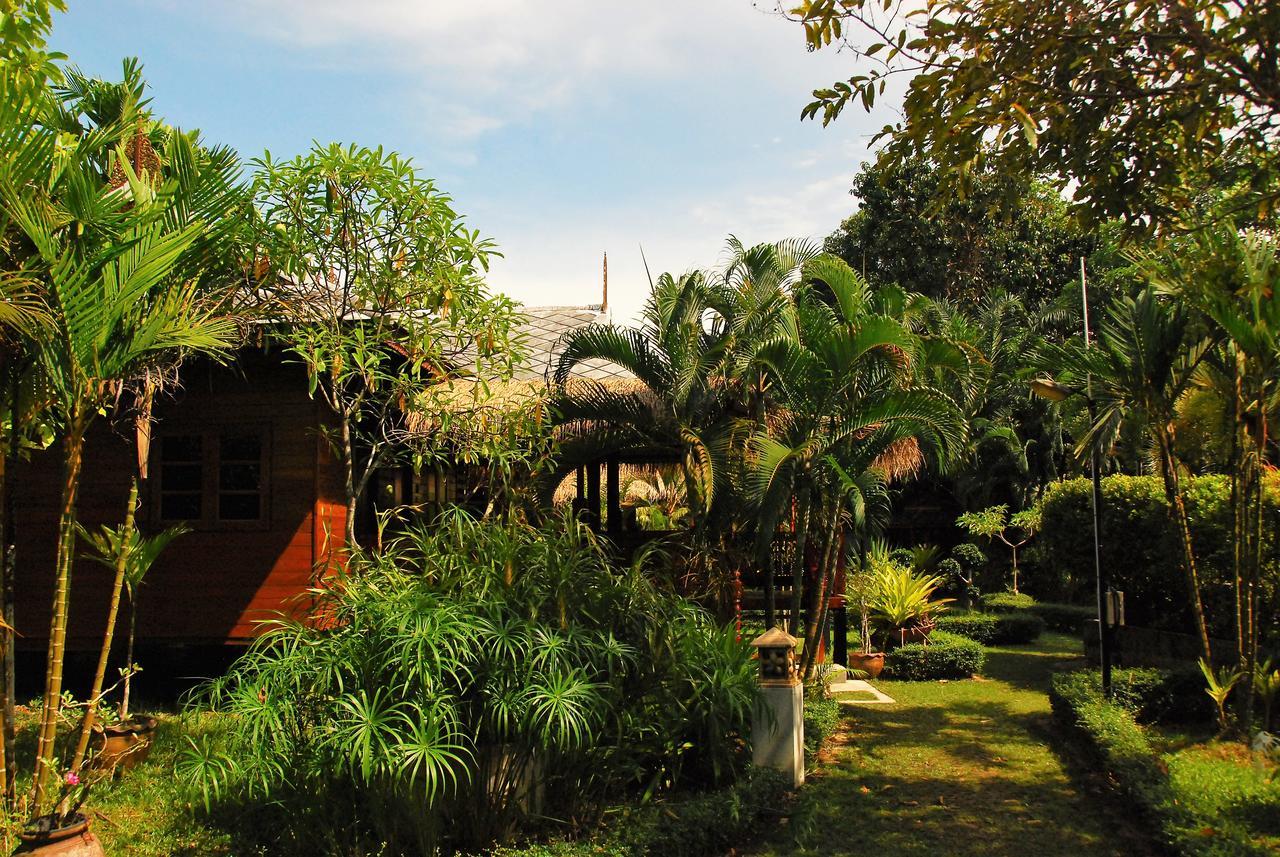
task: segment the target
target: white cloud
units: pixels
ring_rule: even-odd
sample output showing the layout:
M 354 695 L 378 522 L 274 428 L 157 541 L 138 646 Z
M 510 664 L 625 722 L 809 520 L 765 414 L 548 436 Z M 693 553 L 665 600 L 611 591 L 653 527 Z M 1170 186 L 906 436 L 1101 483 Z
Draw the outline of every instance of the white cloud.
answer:
M 617 81 L 670 81 L 724 72 L 726 85 L 758 87 L 792 78 L 805 81 L 797 91 L 799 100 L 808 84 L 838 77 L 847 63 L 833 51 L 810 54 L 804 50 L 802 31 L 744 0 L 648 0 L 626 3 L 603 0 L 490 0 L 484 3 L 396 0 L 209 0 L 199 11 L 210 23 L 256 40 L 272 43 L 310 63 L 336 68 L 387 68 L 387 87 L 410 95 L 427 89 L 437 97 L 452 97 L 458 106 L 485 99 L 486 115 L 456 119 L 442 128 L 461 138 L 473 137 L 588 95 L 607 96 Z

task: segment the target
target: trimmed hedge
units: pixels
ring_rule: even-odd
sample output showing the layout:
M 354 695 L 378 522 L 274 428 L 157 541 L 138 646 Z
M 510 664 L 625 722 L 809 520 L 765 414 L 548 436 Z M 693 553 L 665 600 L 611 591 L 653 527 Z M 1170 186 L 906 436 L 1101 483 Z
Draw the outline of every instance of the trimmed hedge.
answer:
M 639 857 L 662 854 L 699 855 L 718 855 L 749 842 L 783 803 L 790 784 L 781 773 L 752 767 L 737 783 L 724 789 L 658 802 L 621 814 L 595 837 L 574 841 L 559 840 L 516 847 L 503 847 L 490 852 L 495 857 Z
M 965 637 L 943 631 L 933 631 L 927 643 L 914 643 L 897 647 L 886 655 L 886 674 L 892 678 L 906 680 L 927 680 L 968 678 L 981 671 L 985 663 L 985 651 L 982 645 Z
M 937 629 L 949 633 L 956 634 L 985 645 L 1021 644 L 1033 642 L 1040 637 L 1046 626 L 1045 621 L 1037 615 L 1023 611 L 1002 614 L 965 612 L 947 612 L 937 618 Z
M 804 703 L 804 742 L 806 758 L 811 759 L 816 755 L 824 743 L 838 728 L 840 720 L 840 707 L 837 700 L 828 698 L 807 698 Z
M 1042 634 L 1046 627 L 1045 621 L 1039 616 L 1027 611 L 1017 611 L 998 615 L 993 643 L 1000 644 L 1024 644 L 1036 641 Z
M 943 613 L 936 618 L 936 631 L 944 632 L 958 635 L 982 644 L 990 644 L 997 633 L 998 616 L 987 613 L 954 611 Z
M 1182 554 L 1176 532 L 1169 515 L 1162 480 L 1156 476 L 1108 476 L 1102 480 L 1102 558 L 1114 587 L 1125 592 L 1128 624 L 1189 633 L 1194 628 L 1181 569 Z M 1034 544 L 1027 549 L 1026 588 L 1056 600 L 1086 602 L 1093 599 L 1095 580 L 1090 481 L 1084 478 L 1049 484 L 1041 502 L 1042 524 Z M 1224 475 L 1205 475 L 1182 480 L 1211 635 L 1229 638 L 1234 607 L 1231 594 L 1232 527 L 1229 478 Z M 1265 528 L 1263 554 L 1266 559 L 1265 577 L 1277 574 L 1277 528 Z M 1265 521 L 1274 521 L 1280 502 L 1277 479 L 1270 477 L 1265 482 Z M 1263 614 L 1274 615 L 1280 608 L 1275 592 L 1264 593 Z
M 1127 706 L 1102 700 L 1100 680 L 1096 670 L 1054 675 L 1049 696 L 1056 721 L 1110 777 L 1135 810 L 1175 853 L 1192 857 L 1247 857 L 1275 853 L 1259 839 L 1258 820 L 1264 813 L 1233 814 L 1220 811 L 1224 802 L 1245 800 L 1252 806 L 1275 807 L 1272 801 L 1239 785 L 1239 771 L 1232 766 L 1215 766 L 1215 772 L 1202 765 L 1175 759 L 1172 773 Z M 1144 671 L 1117 671 L 1131 673 L 1129 688 L 1149 691 L 1157 682 Z M 1125 681 L 1114 675 L 1113 686 L 1117 688 Z
M 986 611 L 998 613 L 1003 612 L 1023 611 L 1032 608 L 1036 603 L 1033 598 L 1025 593 L 1016 593 L 1004 592 L 986 594 L 981 597 L 981 604 Z
M 1057 631 L 1082 635 L 1084 625 L 1089 621 L 1097 618 L 1097 610 L 1094 606 L 1048 603 L 1037 603 L 1026 609 L 1044 619 L 1048 628 Z
M 1078 634 L 1082 634 L 1084 623 L 1096 617 L 1096 608 L 1091 606 L 1053 603 L 1041 603 L 1025 593 L 1000 592 L 984 595 L 981 601 L 984 610 L 994 613 L 1007 613 L 1022 612 L 1034 614 L 1042 619 L 1047 627 L 1055 630 Z

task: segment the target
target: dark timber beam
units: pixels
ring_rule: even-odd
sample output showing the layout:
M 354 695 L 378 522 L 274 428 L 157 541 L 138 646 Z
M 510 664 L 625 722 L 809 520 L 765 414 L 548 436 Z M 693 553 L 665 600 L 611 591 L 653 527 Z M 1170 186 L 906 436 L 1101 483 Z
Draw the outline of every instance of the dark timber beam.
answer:
M 600 469 L 598 461 L 586 466 L 586 521 L 589 527 L 598 532 L 600 527 Z
M 607 529 L 610 534 L 617 534 L 621 532 L 622 527 L 620 497 L 620 473 L 619 462 L 616 457 L 610 457 L 606 463 L 606 477 Z

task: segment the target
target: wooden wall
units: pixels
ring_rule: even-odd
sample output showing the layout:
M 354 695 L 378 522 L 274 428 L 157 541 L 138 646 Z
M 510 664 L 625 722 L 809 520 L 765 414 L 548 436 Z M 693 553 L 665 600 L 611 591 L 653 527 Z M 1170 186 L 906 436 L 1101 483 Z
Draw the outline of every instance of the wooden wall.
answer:
M 184 369 L 182 389 L 156 408 L 158 438 L 166 432 L 246 425 L 269 426 L 267 520 L 255 529 L 197 529 L 176 539 L 149 573 L 139 601 L 139 641 L 186 643 L 241 642 L 255 635 L 256 622 L 281 609 L 302 609 L 293 599 L 308 587 L 327 547 L 341 541 L 345 514 L 336 462 L 316 430 L 321 413 L 308 396 L 302 367 L 254 350 L 242 352 L 234 365 L 221 367 L 201 362 Z M 60 449 L 56 448 L 35 457 L 18 475 L 18 529 L 17 623 L 21 647 L 42 647 L 47 636 L 52 594 L 53 560 L 60 485 Z M 131 429 L 100 418 L 88 441 L 79 505 L 81 521 L 89 528 L 121 521 L 134 459 Z M 69 646 L 85 650 L 101 643 L 111 572 L 102 565 L 79 559 L 72 578 Z M 158 474 L 153 466 L 138 514 L 144 531 L 158 529 L 153 499 L 145 494 L 154 489 Z

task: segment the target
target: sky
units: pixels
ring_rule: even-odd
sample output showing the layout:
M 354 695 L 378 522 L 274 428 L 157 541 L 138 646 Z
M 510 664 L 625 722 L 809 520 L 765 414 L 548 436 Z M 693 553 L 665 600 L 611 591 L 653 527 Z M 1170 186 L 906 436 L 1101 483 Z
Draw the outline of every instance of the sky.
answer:
M 495 240 L 504 256 L 490 270 L 489 285 L 529 305 L 579 305 L 600 302 L 602 253 L 609 253 L 609 301 L 616 320 L 634 319 L 649 291 L 643 258 L 654 275 L 717 265 L 729 234 L 747 243 L 827 235 L 857 207 L 848 190 L 875 131 L 894 118 L 882 108 L 870 115 L 852 108 L 829 127 L 799 117 L 812 89 L 854 74 L 851 57 L 832 50 L 808 53 L 801 27 L 772 13 L 768 0 L 496 0 L 445 3 L 438 0 L 70 0 L 68 13 L 57 18 L 51 44 L 87 73 L 118 80 L 123 56 L 142 59 L 155 111 L 169 122 L 237 149 L 244 158 L 297 155 L 316 141 L 381 146 L 403 153 L 450 195 L 470 226 Z

